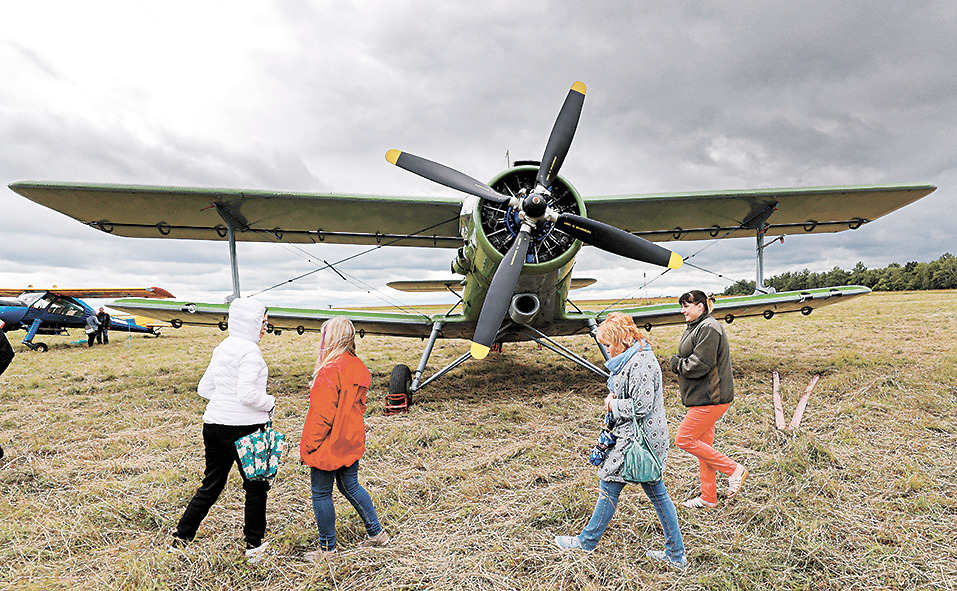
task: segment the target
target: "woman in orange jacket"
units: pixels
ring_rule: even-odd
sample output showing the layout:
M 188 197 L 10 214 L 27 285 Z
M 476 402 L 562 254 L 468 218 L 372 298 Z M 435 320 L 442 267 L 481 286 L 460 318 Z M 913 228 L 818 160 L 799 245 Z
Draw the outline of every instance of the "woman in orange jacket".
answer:
M 333 483 L 352 505 L 363 520 L 368 536 L 361 546 L 381 546 L 388 543 L 389 535 L 382 529 L 370 496 L 358 481 L 358 462 L 365 451 L 365 427 L 366 395 L 371 382 L 371 373 L 355 353 L 355 328 L 348 318 L 336 317 L 324 323 L 321 330 L 320 351 L 310 391 L 310 403 L 304 425 L 300 448 L 302 462 L 311 467 L 311 482 L 312 502 L 316 521 L 320 534 L 320 550 L 305 554 L 306 560 L 315 560 L 324 552 L 336 550 L 335 511 L 332 496 Z

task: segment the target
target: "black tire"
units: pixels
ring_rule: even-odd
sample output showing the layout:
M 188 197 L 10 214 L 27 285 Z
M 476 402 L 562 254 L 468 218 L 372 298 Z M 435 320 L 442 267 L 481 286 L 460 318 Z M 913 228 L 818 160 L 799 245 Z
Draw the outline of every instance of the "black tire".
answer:
M 2 459 L 4 454 L 2 447 L 1 445 L 0 447 L 0 459 Z
M 228 329 L 228 325 L 226 321 L 219 321 L 217 325 L 218 327 L 221 331 L 225 331 Z
M 770 320 L 774 315 L 775 314 L 773 310 L 767 310 L 763 313 L 763 317 L 768 320 Z
M 801 309 L 801 314 L 806 316 L 812 313 L 813 308 L 809 306 L 806 306 Z
M 725 322 L 729 324 L 731 324 L 734 320 L 735 317 L 731 314 L 727 314 L 724 318 Z
M 49 349 L 48 345 L 45 343 L 41 342 L 39 343 L 34 343 L 34 350 L 38 352 L 44 353 L 48 351 Z
M 173 328 L 178 329 L 182 327 L 183 326 L 183 322 L 182 320 L 177 318 L 178 319 L 174 319 L 170 320 L 170 324 Z
M 412 373 L 409 367 L 403 364 L 400 364 L 394 367 L 390 375 L 389 391 L 390 395 L 399 394 L 405 394 L 407 406 L 411 406 L 412 400 L 412 394 L 411 390 L 412 380 Z

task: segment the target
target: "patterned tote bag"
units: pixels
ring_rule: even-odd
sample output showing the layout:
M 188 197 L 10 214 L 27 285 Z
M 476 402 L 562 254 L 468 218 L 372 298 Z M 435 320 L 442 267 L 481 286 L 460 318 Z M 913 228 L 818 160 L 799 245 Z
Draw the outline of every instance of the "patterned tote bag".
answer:
M 247 479 L 260 481 L 264 480 L 269 481 L 276 475 L 282 454 L 286 447 L 285 435 L 273 429 L 270 422 L 263 428 L 238 439 L 235 443 L 243 472 Z

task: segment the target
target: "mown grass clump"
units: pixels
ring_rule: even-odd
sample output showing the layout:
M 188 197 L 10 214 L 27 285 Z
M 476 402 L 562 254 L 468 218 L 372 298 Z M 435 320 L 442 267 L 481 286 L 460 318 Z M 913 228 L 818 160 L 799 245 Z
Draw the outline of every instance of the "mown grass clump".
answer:
M 957 476 L 957 292 L 873 294 L 851 303 L 815 311 L 811 316 L 787 315 L 726 324 L 731 338 L 737 398 L 718 428 L 718 446 L 748 465 L 752 473 L 740 498 L 709 512 L 678 511 L 691 566 L 684 572 L 666 571 L 644 559 L 645 550 L 663 545 L 654 509 L 637 487 L 626 487 L 617 514 L 594 554 L 567 554 L 552 545 L 553 536 L 578 532 L 590 516 L 599 486 L 586 457 L 600 426 L 605 381 L 529 344 L 511 344 L 484 363 L 470 362 L 419 392 L 411 413 L 387 418 L 381 410 L 390 370 L 396 362 L 415 366 L 423 346 L 419 340 L 365 337 L 358 348 L 374 375 L 367 420 L 367 450 L 360 473 L 394 542 L 383 549 L 357 549 L 365 531 L 354 510 L 337 495 L 340 553 L 317 565 L 304 562 L 301 555 L 317 545 L 306 468 L 298 464 L 298 440 L 308 402 L 307 386 L 317 351 L 316 335 L 267 335 L 262 345 L 270 370 L 270 391 L 280 398 L 274 425 L 288 435 L 291 450 L 270 493 L 268 538 L 274 552 L 263 564 L 247 565 L 241 556 L 242 491 L 236 474 L 202 527 L 196 543 L 184 555 L 166 552 L 168 536 L 202 475 L 201 417 L 204 403 L 194 392 L 213 348 L 224 336 L 217 330 L 185 328 L 156 339 L 115 339 L 111 346 L 90 348 L 51 338 L 48 354 L 34 354 L 17 345 L 18 355 L 0 381 L 0 440 L 6 453 L 0 467 L 0 587 L 20 589 L 649 589 L 953 589 L 957 574 L 957 505 L 952 489 Z M 775 430 L 771 406 L 771 371 L 779 372 L 787 421 L 813 375 L 820 375 L 798 433 Z M 676 502 L 697 494 L 697 460 L 672 446 L 665 481 Z M 681 326 L 653 332 L 655 354 L 665 363 L 674 351 Z M 683 414 L 673 377 L 665 372 L 665 391 L 672 436 Z M 429 368 L 438 368 L 461 354 L 467 342 L 439 342 Z M 597 362 L 598 350 L 586 337 L 564 342 Z

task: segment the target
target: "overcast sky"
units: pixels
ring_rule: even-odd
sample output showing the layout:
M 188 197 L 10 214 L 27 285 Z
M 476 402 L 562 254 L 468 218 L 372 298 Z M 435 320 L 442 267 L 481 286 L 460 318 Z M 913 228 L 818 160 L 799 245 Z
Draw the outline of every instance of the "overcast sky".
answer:
M 181 299 L 219 302 L 231 291 L 226 243 L 123 238 L 108 235 L 25 200 L 5 187 L 15 180 L 80 181 L 337 192 L 436 195 L 455 194 L 385 162 L 385 151 L 396 147 L 440 162 L 487 181 L 514 159 L 540 159 L 555 117 L 572 82 L 582 80 L 588 87 L 582 118 L 561 174 L 584 195 L 857 184 L 926 183 L 940 187 L 930 196 L 853 232 L 793 238 L 767 249 L 766 276 L 807 268 L 813 271 L 931 260 L 956 250 L 957 229 L 957 4 L 950 2 L 630 2 L 268 1 L 70 2 L 4 2 L 0 7 L 0 286 L 165 287 Z M 719 292 L 737 279 L 754 279 L 753 239 L 667 244 L 685 256 L 709 247 L 691 260 L 713 274 L 686 268 L 660 276 L 659 269 L 583 248 L 574 275 L 600 279 L 577 298 L 678 294 L 694 287 Z M 390 279 L 448 278 L 452 250 L 391 248 L 356 257 L 341 269 L 364 284 L 358 288 L 328 270 L 258 296 L 267 304 L 309 306 L 453 301 L 448 295 L 429 300 L 385 288 Z M 239 244 L 243 295 L 254 293 L 366 248 Z

